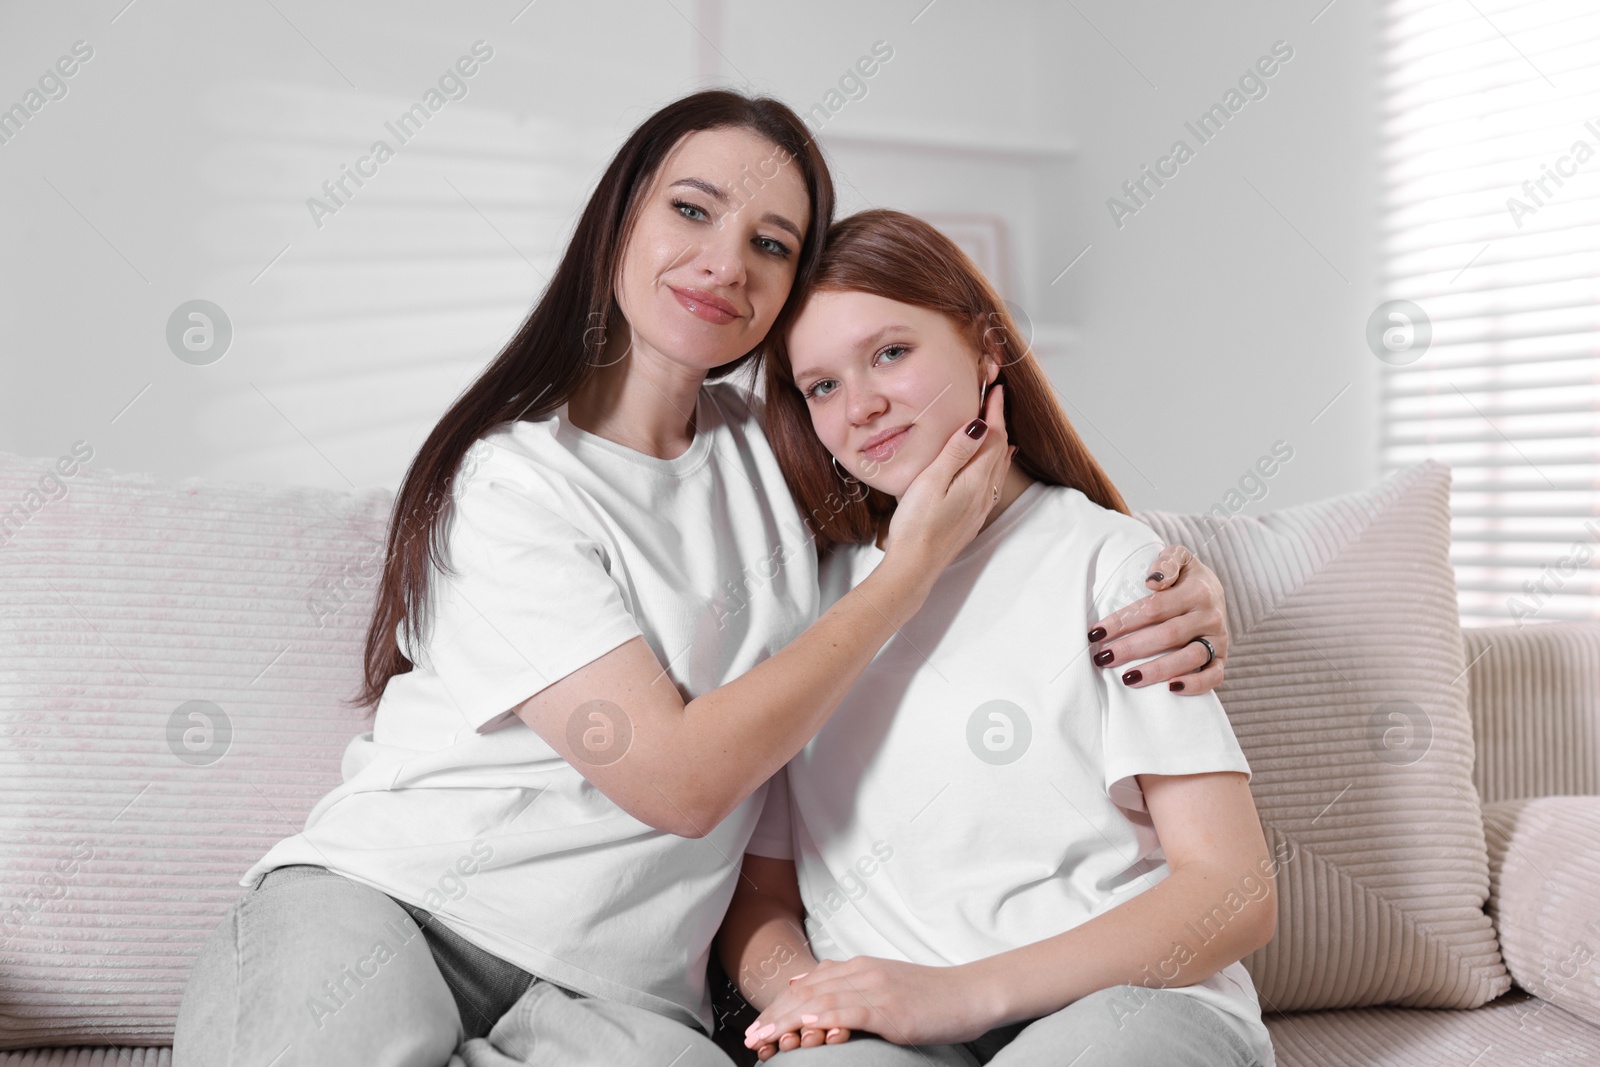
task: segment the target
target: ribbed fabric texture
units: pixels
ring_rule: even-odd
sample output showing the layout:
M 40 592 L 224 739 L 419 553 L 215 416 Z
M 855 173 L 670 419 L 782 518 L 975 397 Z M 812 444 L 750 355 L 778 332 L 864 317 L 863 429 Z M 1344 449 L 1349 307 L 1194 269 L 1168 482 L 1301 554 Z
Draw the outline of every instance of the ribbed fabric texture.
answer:
M 1470 707 L 1479 754 L 1474 778 L 1485 803 L 1522 797 L 1600 794 L 1600 622 L 1529 623 L 1521 627 L 1469 628 L 1463 631 L 1470 671 Z
M 1600 1061 L 1600 1029 L 1550 1004 L 1516 990 L 1475 1011 L 1425 1011 L 1380 1007 L 1266 1017 L 1279 1067 L 1560 1067 L 1591 1067 Z
M 1600 1027 L 1600 820 L 1600 797 L 1549 797 L 1498 802 L 1484 808 L 1491 874 L 1490 914 L 1495 920 L 1507 966 L 1518 986 Z M 1597 1049 L 1600 1053 L 1600 1032 L 1597 1028 Z
M 171 1047 L 78 1047 L 74 1048 L 47 1048 L 6 1053 L 0 1052 L 0 1067 L 171 1067 Z
M 1279 921 L 1274 941 L 1245 959 L 1266 1010 L 1284 1011 L 1383 1004 L 1467 1008 L 1492 1000 L 1511 986 L 1484 905 L 1489 889 L 1481 813 L 1472 778 L 1474 745 L 1466 703 L 1466 666 L 1449 555 L 1449 468 L 1431 461 L 1397 472 L 1371 489 L 1255 517 L 1236 516 L 1226 523 L 1158 512 L 1138 515 L 1168 541 L 1187 544 L 1218 574 L 1226 590 L 1232 644 L 1225 681 L 1218 692 L 1253 771 L 1252 788 L 1271 849 L 1293 857 L 1277 874 Z
M 56 500 L 38 492 L 50 462 L 0 455 L 0 517 L 20 501 L 25 515 L 0 549 L 0 1047 L 170 1042 L 187 975 L 199 946 L 242 890 L 236 880 L 272 843 L 301 829 L 309 808 L 339 781 L 339 759 L 348 740 L 371 724 L 365 711 L 340 704 L 356 691 L 376 572 L 370 560 L 379 547 L 391 495 L 154 480 L 79 470 Z

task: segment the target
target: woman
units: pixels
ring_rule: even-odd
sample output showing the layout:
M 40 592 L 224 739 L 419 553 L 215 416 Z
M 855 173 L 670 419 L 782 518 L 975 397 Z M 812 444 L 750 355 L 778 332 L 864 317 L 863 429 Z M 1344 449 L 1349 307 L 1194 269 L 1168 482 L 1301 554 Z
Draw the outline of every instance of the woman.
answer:
M 444 415 L 409 468 L 391 516 L 386 563 L 368 639 L 363 704 L 377 704 L 373 728 L 350 742 L 341 783 L 312 810 L 304 831 L 279 843 L 240 880 L 249 889 L 201 950 L 179 1016 L 174 1063 L 445 1063 L 461 1040 L 482 1037 L 504 1016 L 537 1033 L 543 1063 L 728 1062 L 707 1037 L 706 963 L 769 777 L 819 728 L 877 649 L 916 612 L 934 576 L 977 531 L 1008 468 L 1004 426 L 970 419 L 906 496 L 882 574 L 820 614 L 815 552 L 745 393 L 716 379 L 745 364 L 812 274 L 834 203 L 830 175 L 801 120 L 780 102 L 717 91 L 686 96 L 650 117 L 620 147 L 585 209 L 554 278 L 515 338 Z M 1161 597 L 1179 636 L 1221 635 L 1220 604 L 1203 569 Z M 1165 644 L 1114 619 L 1106 628 L 1124 649 Z
M 806 305 L 767 361 L 767 426 L 801 507 L 822 489 L 831 463 L 864 483 L 849 509 L 818 521 L 824 602 L 868 581 L 885 560 L 882 536 L 949 431 L 998 390 L 1007 389 L 1005 418 L 1017 450 L 994 513 L 939 578 L 919 614 L 879 652 L 831 719 L 773 782 L 719 941 L 723 965 L 762 1014 L 747 1032 L 747 1045 L 798 1063 L 1063 1065 L 1272 1063 L 1272 1049 L 1242 957 L 1265 944 L 1275 930 L 1274 869 L 1248 788 L 1249 768 L 1215 696 L 1197 702 L 1105 682 L 1083 656 L 1064 657 L 1049 637 L 1091 605 L 1102 614 L 1135 598 L 1161 539 L 1134 518 L 1071 426 L 1032 354 L 1006 351 L 1014 329 L 1002 302 L 958 248 L 925 221 L 878 209 L 835 223 Z

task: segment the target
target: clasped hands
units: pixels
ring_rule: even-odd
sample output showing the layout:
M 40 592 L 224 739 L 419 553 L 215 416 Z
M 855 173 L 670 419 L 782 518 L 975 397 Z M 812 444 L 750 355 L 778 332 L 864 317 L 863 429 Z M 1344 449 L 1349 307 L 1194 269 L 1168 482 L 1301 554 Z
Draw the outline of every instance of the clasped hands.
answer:
M 780 1051 L 846 1042 L 854 1031 L 871 1032 L 895 1044 L 912 1045 L 955 1043 L 973 1040 L 999 1024 L 995 1007 L 984 1002 L 968 966 L 933 967 L 860 955 L 845 961 L 820 961 L 808 972 L 790 979 L 787 989 L 761 1012 L 757 1020 L 747 1029 L 745 1042 L 763 1062 Z

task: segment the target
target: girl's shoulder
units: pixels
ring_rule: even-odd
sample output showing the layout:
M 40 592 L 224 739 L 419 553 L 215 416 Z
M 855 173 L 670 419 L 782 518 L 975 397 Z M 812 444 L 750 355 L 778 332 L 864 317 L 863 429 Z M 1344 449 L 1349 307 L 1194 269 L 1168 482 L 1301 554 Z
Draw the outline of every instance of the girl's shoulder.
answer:
M 1145 522 L 1135 517 L 1101 505 L 1076 488 L 1056 485 L 1041 486 L 1041 498 L 1037 509 L 1051 514 L 1058 519 L 1068 516 L 1076 528 L 1099 539 L 1137 540 L 1141 541 L 1160 540 L 1160 535 Z
M 1138 565 L 1135 561 L 1154 557 L 1165 541 L 1150 525 L 1135 517 L 1098 504 L 1076 488 L 1049 485 L 1029 517 L 1037 536 L 1044 537 L 1070 556 L 1084 561 L 1099 575 Z

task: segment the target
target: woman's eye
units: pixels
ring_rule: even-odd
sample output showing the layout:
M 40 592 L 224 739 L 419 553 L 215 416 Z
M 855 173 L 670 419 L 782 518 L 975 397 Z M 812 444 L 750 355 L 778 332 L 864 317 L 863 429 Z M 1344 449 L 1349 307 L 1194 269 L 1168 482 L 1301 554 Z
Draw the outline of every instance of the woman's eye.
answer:
M 670 204 L 684 217 L 696 221 L 705 221 L 709 219 L 709 214 L 705 209 L 691 202 L 675 199 Z M 780 258 L 788 258 L 793 251 L 784 243 L 774 238 L 762 236 L 757 238 L 756 243 L 766 252 Z
M 690 202 L 675 199 L 671 202 L 673 207 L 686 217 L 703 219 L 708 217 L 704 209 Z M 686 215 L 684 209 L 688 209 L 688 211 L 697 212 L 698 216 Z
M 790 255 L 791 251 L 788 246 L 773 238 L 767 237 L 759 237 L 758 241 L 766 251 L 779 257 L 786 257 Z
M 824 379 L 813 384 L 804 394 L 807 399 L 812 399 L 827 395 L 831 390 L 832 381 Z M 831 387 L 826 389 L 823 387 Z
M 879 352 L 879 358 L 884 359 L 891 353 L 905 353 L 909 347 L 905 345 L 898 344 L 888 346 Z

